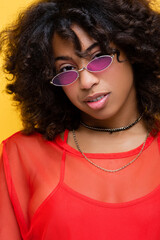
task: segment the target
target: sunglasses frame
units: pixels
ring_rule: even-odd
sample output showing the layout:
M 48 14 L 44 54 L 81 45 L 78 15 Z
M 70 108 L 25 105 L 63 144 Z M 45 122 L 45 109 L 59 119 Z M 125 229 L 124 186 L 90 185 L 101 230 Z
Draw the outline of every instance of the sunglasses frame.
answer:
M 52 85 L 57 86 L 64 87 L 62 86 L 67 86 L 75 82 L 79 77 L 79 72 L 84 71 L 82 70 L 87 70 L 89 72 L 96 73 L 101 72 L 105 70 L 113 63 L 113 59 L 115 54 L 111 55 L 103 55 L 95 58 L 88 62 L 88 64 L 84 67 L 78 70 L 69 70 L 66 72 L 62 72 L 54 76 L 50 82 Z M 89 64 L 96 60 L 100 58 L 104 58 L 102 57 L 110 57 L 111 59 L 111 61 L 109 65 L 103 69 L 101 70 L 96 71 L 88 70 L 87 67 Z M 60 85 L 53 83 L 54 79 L 60 75 L 64 74 L 65 73 L 71 73 L 69 72 L 73 72 L 77 74 L 77 76 L 75 80 L 68 84 L 62 85 Z

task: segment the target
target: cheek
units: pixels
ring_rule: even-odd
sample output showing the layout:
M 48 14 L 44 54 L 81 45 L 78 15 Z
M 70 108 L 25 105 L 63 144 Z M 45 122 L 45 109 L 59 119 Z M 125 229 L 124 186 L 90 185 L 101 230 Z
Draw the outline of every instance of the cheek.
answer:
M 116 89 L 120 91 L 126 91 L 128 88 L 128 90 L 133 86 L 134 82 L 133 71 L 131 65 L 128 63 L 118 63 L 116 68 L 117 69 L 112 72 L 110 76 L 111 76 L 110 80 L 109 80 L 111 85 Z
M 77 89 L 75 85 L 74 87 L 74 83 L 73 85 L 62 87 L 64 92 L 65 92 L 66 95 L 70 100 L 74 105 L 75 100 L 76 102 L 77 94 Z

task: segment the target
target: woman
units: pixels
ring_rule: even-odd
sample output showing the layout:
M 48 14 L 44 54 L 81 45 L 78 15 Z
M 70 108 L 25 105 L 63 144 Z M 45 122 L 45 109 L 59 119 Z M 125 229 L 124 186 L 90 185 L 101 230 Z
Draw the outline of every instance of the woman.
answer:
M 30 7 L 19 19 L 16 25 L 1 34 L 1 44 L 5 45 L 6 53 L 5 69 L 13 76 L 12 81 L 7 87 L 8 92 L 13 95 L 21 110 L 24 127 L 24 131 L 15 134 L 3 142 L 1 162 L 1 189 L 0 212 L 1 239 L 59 239 L 105 239 L 128 240 L 135 239 L 156 240 L 160 239 L 160 138 L 159 134 L 160 124 L 160 52 L 160 14 L 153 11 L 146 0 L 117 0 L 113 1 L 105 0 L 77 0 L 43 0 Z

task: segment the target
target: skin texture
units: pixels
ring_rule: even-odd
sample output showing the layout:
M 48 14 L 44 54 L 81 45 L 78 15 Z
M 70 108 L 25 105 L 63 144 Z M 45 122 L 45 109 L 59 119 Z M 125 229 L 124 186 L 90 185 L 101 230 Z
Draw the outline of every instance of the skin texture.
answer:
M 85 70 L 80 72 L 80 76 L 78 80 L 72 84 L 68 86 L 62 87 L 67 96 L 74 105 L 82 111 L 82 118 L 86 121 L 91 124 L 95 119 L 100 120 L 101 124 L 103 123 L 103 125 L 115 127 L 114 121 L 118 116 L 125 115 L 126 123 L 124 124 L 128 124 L 128 119 L 126 119 L 126 112 L 129 111 L 129 122 L 131 117 L 131 113 L 130 109 L 132 105 L 132 112 L 134 119 L 138 114 L 136 108 L 136 96 L 133 77 L 132 67 L 128 60 L 122 63 L 118 62 L 115 55 L 112 65 L 107 69 L 99 73 L 92 73 Z M 69 40 L 65 40 L 61 38 L 56 34 L 55 35 L 53 41 L 54 54 L 55 58 L 62 56 L 71 57 L 71 60 L 58 60 L 56 63 L 56 67 L 58 71 L 63 67 L 69 66 L 73 66 L 75 69 L 79 69 L 86 65 L 96 54 L 100 53 L 99 47 L 97 46 L 91 50 L 91 58 L 89 55 L 88 59 L 80 58 L 76 55 L 73 45 Z M 95 41 L 91 38 L 78 26 L 74 26 L 73 29 L 77 35 L 80 40 L 82 48 L 82 52 L 92 45 Z M 106 102 L 99 108 L 93 109 L 88 105 L 86 101 L 88 97 L 96 96 L 107 94 L 108 96 Z M 126 56 L 121 52 L 120 60 L 125 60 Z
M 137 103 L 133 72 L 131 63 L 128 61 L 124 52 L 120 51 L 120 63 L 115 54 L 112 66 L 100 73 L 91 73 L 86 70 L 79 73 L 80 77 L 73 84 L 63 87 L 64 92 L 73 104 L 80 110 L 83 121 L 90 125 L 113 128 L 118 127 L 125 126 L 135 121 L 139 114 L 137 107 Z M 135 171 L 121 171 L 115 174 L 109 174 L 97 172 L 96 179 L 86 169 L 88 178 L 86 188 L 84 182 L 79 179 L 79 169 L 74 161 L 71 163 L 67 158 L 66 165 L 66 171 L 71 181 L 67 184 L 72 186 L 72 182 L 77 182 L 79 186 L 75 189 L 80 193 L 83 188 L 83 194 L 105 202 L 124 202 L 142 196 L 141 189 L 145 189 L 148 194 L 153 188 L 153 186 L 146 190 L 146 182 L 149 187 L 151 180 L 147 176 L 151 176 L 156 173 L 154 187 L 159 182 L 159 174 L 155 168 L 154 164 L 147 169 L 151 170 L 145 177 L 144 174 L 146 165 L 137 161 L 138 166 Z M 112 134 L 104 132 L 92 131 L 81 126 L 76 130 L 76 134 L 81 150 L 85 153 L 116 153 L 129 151 L 141 145 L 145 140 L 147 133 L 142 120 L 140 122 L 128 130 Z M 91 50 L 90 55 L 86 58 L 81 58 L 77 56 L 73 43 L 55 34 L 53 38 L 53 51 L 55 59 L 62 57 L 71 58 L 68 60 L 60 60 L 56 61 L 56 67 L 57 73 L 70 69 L 80 69 L 87 65 L 90 60 L 96 55 L 100 53 L 99 47 L 97 46 Z M 79 39 L 81 44 L 81 51 L 84 52 L 96 42 L 90 37 L 83 29 L 76 25 L 71 26 Z M 104 95 L 108 94 L 107 100 L 99 107 L 93 109 L 85 100 L 90 96 Z M 73 139 L 72 133 L 70 130 L 68 140 L 68 144 L 73 148 L 77 149 Z M 114 165 L 113 170 L 125 164 L 125 159 L 122 158 L 120 164 L 118 160 L 114 161 Z M 111 169 L 106 160 L 95 161 L 100 166 Z M 135 174 L 138 184 L 135 183 Z M 101 175 L 105 176 L 102 181 Z M 74 189 L 74 183 L 72 188 Z M 90 191 L 88 187 L 90 185 Z
M 126 54 L 127 58 L 132 65 L 138 105 L 138 109 L 140 113 L 144 112 L 143 120 L 148 131 L 156 135 L 160 129 L 160 105 L 156 103 L 160 102 L 160 86 L 159 82 L 160 70 L 160 60 L 159 56 L 160 43 L 159 39 L 160 33 L 160 15 L 152 10 L 148 0 L 136 0 L 132 1 L 121 0 L 109 1 L 111 0 L 99 1 L 95 0 L 89 1 L 82 0 L 78 1 L 68 0 L 47 0 L 38 2 L 20 14 L 16 23 L 10 26 L 4 31 L 0 33 L 0 51 L 4 52 L 4 71 L 12 75 L 12 81 L 8 81 L 7 90 L 13 97 L 20 109 L 23 122 L 23 129 L 26 134 L 31 134 L 35 132 L 40 132 L 43 136 L 49 140 L 53 140 L 57 135 L 63 132 L 66 128 L 71 130 L 79 128 L 80 120 L 81 119 L 80 112 L 67 98 L 61 88 L 58 89 L 50 84 L 51 79 L 56 75 L 52 45 L 53 34 L 57 33 L 63 38 L 74 42 L 75 47 L 79 52 L 80 48 L 80 43 L 72 30 L 73 24 L 81 26 L 94 40 L 98 42 L 104 53 L 113 53 L 116 51 L 110 49 L 110 44 L 113 43 Z M 107 126 L 112 125 L 116 126 L 125 125 L 135 120 L 135 112 L 139 115 L 133 101 L 132 109 L 127 109 L 122 116 L 118 111 L 111 106 L 115 113 L 109 115 L 109 107 L 107 110 L 107 118 L 96 112 L 93 117 L 93 111 L 89 116 L 92 116 L 92 123 L 96 125 L 102 124 Z M 94 86 L 93 91 L 111 91 L 108 78 L 112 68 L 107 70 L 107 86 L 103 89 Z M 86 75 L 89 80 L 89 74 L 83 71 L 80 77 Z M 86 96 L 92 92 L 86 91 L 82 96 Z M 95 123 L 97 117 L 102 121 Z M 97 74 L 102 83 L 101 75 Z M 69 50 L 69 42 L 66 47 Z M 116 111 L 118 116 L 114 118 Z M 80 30 L 78 35 L 82 36 Z M 115 95 L 112 96 L 116 101 Z M 88 116 L 85 120 L 89 121 Z M 84 64 L 81 61 L 79 65 Z M 110 96 L 108 103 L 112 97 Z M 113 84 L 112 75 L 111 80 Z
M 49 140 L 53 140 L 60 132 L 63 138 L 63 130 L 69 128 L 68 144 L 76 149 L 71 130 L 75 128 L 79 144 L 83 152 L 97 153 L 124 152 L 133 149 L 143 143 L 147 133 L 142 120 L 128 131 L 111 134 L 89 130 L 78 124 L 80 119 L 91 125 L 114 128 L 129 125 L 139 116 L 138 108 L 141 113 L 147 108 L 143 118 L 149 132 L 153 130 L 157 121 L 155 115 L 159 118 L 160 114 L 159 95 L 160 90 L 158 74 L 160 75 L 159 53 L 160 45 L 159 39 L 160 33 L 160 16 L 150 10 L 146 0 L 127 1 L 123 0 L 108 1 L 73 1 L 45 0 L 38 3 L 21 14 L 17 23 L 9 27 L 0 38 L 0 45 L 4 44 L 6 52 L 5 71 L 13 75 L 13 81 L 9 81 L 8 90 L 19 104 L 23 118 L 24 129 L 26 134 L 39 132 Z M 18 162 L 15 157 L 10 166 L 11 172 L 14 177 L 13 182 L 16 187 L 20 186 L 23 192 L 17 191 L 20 200 L 24 198 L 24 204 L 21 205 L 26 216 L 33 216 L 37 208 L 55 187 L 58 181 L 61 167 L 65 167 L 63 176 L 65 182 L 70 188 L 83 195 L 103 202 L 114 203 L 126 202 L 146 195 L 159 186 L 160 180 L 159 148 L 157 143 L 148 149 L 151 155 L 146 156 L 148 152 L 144 152 L 144 156 L 137 159 L 132 166 L 114 174 L 107 174 L 92 166 L 83 158 L 78 158 L 70 155 L 65 157 L 59 150 L 53 157 L 52 150 L 52 144 L 49 144 L 47 149 L 43 148 L 43 139 L 36 141 L 41 144 L 38 160 L 28 161 L 29 153 L 35 157 L 36 151 L 25 151 L 23 160 L 16 144 L 13 140 L 13 147 L 18 155 Z M 73 59 L 69 61 L 56 62 L 57 71 L 68 64 L 72 65 L 75 69 L 79 69 L 86 65 L 99 51 L 98 47 L 94 47 L 86 59 L 78 57 L 72 42 L 66 39 L 72 39 L 79 51 L 79 45 L 70 30 L 70 26 L 72 22 L 85 26 L 86 32 L 76 25 L 71 26 L 80 40 L 82 52 L 93 44 L 96 38 L 103 49 L 103 44 L 112 41 L 125 52 L 121 51 L 120 60 L 128 60 L 120 64 L 115 54 L 113 63 L 106 71 L 96 74 L 90 73 L 85 70 L 81 72 L 78 80 L 73 84 L 62 89 L 51 86 L 50 81 L 55 75 L 54 57 L 67 56 Z M 0 239 L 22 239 L 6 185 L 3 166 L 1 160 L 0 191 L 1 195 L 0 202 L 1 222 Z M 108 169 L 116 169 L 127 163 L 130 158 L 106 159 L 94 159 L 98 165 Z M 86 100 L 108 94 L 108 98 L 101 104 L 89 104 Z M 19 143 L 20 149 L 25 150 L 25 143 L 22 136 L 22 143 Z M 48 154 L 48 160 L 40 154 L 42 149 Z M 32 147 L 31 136 L 25 138 L 28 144 Z M 23 180 L 19 182 L 20 177 L 25 179 L 28 184 L 24 188 Z M 153 212 L 149 212 L 147 222 L 152 219 Z M 134 84 L 136 79 L 137 100 Z M 65 40 L 56 35 L 56 30 Z M 141 227 L 141 213 L 138 218 Z M 53 35 L 53 55 L 51 44 Z M 12 161 L 12 151 L 8 154 Z M 43 237 L 48 230 L 44 225 L 45 231 Z M 156 76 L 152 70 L 157 69 Z M 71 105 L 66 96 L 72 101 Z M 30 229 L 35 228 L 33 223 Z M 81 115 L 76 109 L 80 109 Z M 65 160 L 65 166 L 61 159 Z M 156 126 L 157 132 L 160 128 Z M 134 70 L 134 76 L 133 75 L 132 66 Z M 16 185 L 14 180 L 18 181 Z
M 128 61 L 118 62 L 117 58 L 115 55 L 112 65 L 104 71 L 100 73 L 91 73 L 86 70 L 80 72 L 80 77 L 71 85 L 63 87 L 64 92 L 70 100 L 81 112 L 82 119 L 88 124 L 94 126 L 98 126 L 112 128 L 125 126 L 133 122 L 139 115 L 137 108 L 136 93 L 134 85 L 134 80 L 132 66 Z M 140 122 L 134 127 L 127 131 L 113 134 L 112 135 L 101 132 L 96 132 L 85 129 L 81 126 L 77 132 L 79 141 L 83 147 L 82 149 L 87 152 L 113 152 L 129 150 L 137 146 L 143 142 L 146 132 L 142 122 Z M 71 66 L 71 69 L 80 69 L 85 66 L 95 55 L 100 53 L 100 48 L 97 46 L 92 49 L 89 56 L 86 58 L 81 58 L 77 56 L 72 42 L 61 38 L 58 34 L 55 34 L 53 38 L 53 47 L 54 57 L 70 57 L 70 60 L 60 60 L 56 61 L 56 68 L 58 73 L 61 69 L 66 67 Z M 74 24 L 72 28 L 80 40 L 82 51 L 83 52 L 96 42 L 90 37 L 83 29 Z M 86 100 L 90 97 L 105 95 L 106 93 L 108 97 L 101 106 L 95 109 L 89 106 Z M 74 148 L 75 146 L 71 134 L 70 135 L 69 142 Z M 121 51 L 120 60 L 126 60 L 125 54 Z M 86 145 L 86 139 L 90 142 Z M 107 142 L 107 147 L 103 142 Z M 137 139 L 137 133 L 138 135 L 138 142 Z

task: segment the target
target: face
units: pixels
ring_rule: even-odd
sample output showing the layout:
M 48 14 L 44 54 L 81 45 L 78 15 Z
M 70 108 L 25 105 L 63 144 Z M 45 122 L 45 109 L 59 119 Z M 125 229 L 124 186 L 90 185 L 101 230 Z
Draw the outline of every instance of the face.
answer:
M 79 78 L 73 83 L 67 86 L 63 86 L 63 90 L 72 103 L 81 111 L 82 119 L 87 122 L 94 121 L 98 121 L 102 122 L 110 119 L 111 120 L 116 117 L 120 119 L 122 115 L 126 116 L 128 113 L 130 116 L 137 114 L 136 99 L 136 95 L 133 78 L 133 73 L 131 64 L 127 61 L 122 62 L 118 62 L 116 54 L 113 59 L 113 62 L 107 69 L 97 73 L 90 72 L 85 69 L 79 73 Z M 76 53 L 73 43 L 69 40 L 62 39 L 59 35 L 55 33 L 53 39 L 53 51 L 55 59 L 57 59 L 55 63 L 57 72 L 65 71 L 73 69 L 76 70 L 81 69 L 87 65 L 89 61 L 93 59 L 98 56 L 103 55 L 98 44 L 96 44 L 96 41 L 89 36 L 83 29 L 76 25 L 73 25 L 72 29 L 76 34 L 79 39 L 81 46 L 81 51 L 83 52 L 90 48 L 88 57 L 84 58 L 79 57 Z M 127 60 L 125 55 L 121 50 L 120 55 L 120 60 Z

